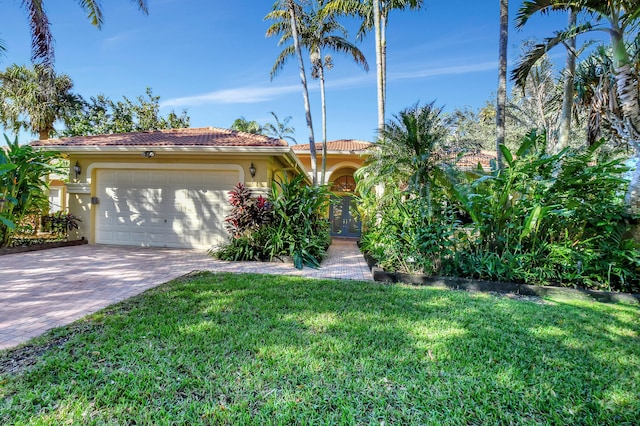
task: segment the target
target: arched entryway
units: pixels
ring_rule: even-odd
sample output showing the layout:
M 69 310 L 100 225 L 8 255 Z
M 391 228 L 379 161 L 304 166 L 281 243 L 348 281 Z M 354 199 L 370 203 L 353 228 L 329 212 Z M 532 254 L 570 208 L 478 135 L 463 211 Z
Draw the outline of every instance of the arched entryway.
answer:
M 353 175 L 354 170 L 346 169 L 332 173 L 332 184 L 331 188 L 332 196 L 332 202 L 330 208 L 329 220 L 331 227 L 331 236 L 357 238 L 361 236 L 361 222 L 357 207 L 356 201 L 354 196 L 356 187 L 355 181 Z

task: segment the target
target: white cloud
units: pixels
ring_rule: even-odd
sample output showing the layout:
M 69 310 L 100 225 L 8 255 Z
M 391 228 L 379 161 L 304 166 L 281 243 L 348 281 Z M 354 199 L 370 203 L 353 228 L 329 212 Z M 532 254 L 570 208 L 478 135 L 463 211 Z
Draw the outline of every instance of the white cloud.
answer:
M 121 33 L 108 37 L 103 40 L 103 47 L 108 48 L 115 47 L 129 41 L 131 38 L 131 32 L 124 32 L 126 33 Z
M 388 80 L 414 79 L 425 78 L 443 75 L 464 74 L 494 70 L 497 72 L 498 66 L 497 61 L 490 61 L 481 63 L 442 67 L 434 68 L 427 68 L 414 71 L 400 72 L 389 73 Z
M 253 86 L 225 89 L 189 96 L 173 98 L 161 101 L 160 106 L 164 108 L 169 107 L 189 107 L 210 104 L 247 104 L 267 102 L 289 94 L 301 91 L 299 83 L 285 86 L 271 87 L 261 87 Z M 481 63 L 465 65 L 423 69 L 412 71 L 390 73 L 388 77 L 389 81 L 408 79 L 417 79 L 443 75 L 462 74 L 492 70 L 497 70 L 497 61 L 490 61 Z M 375 84 L 375 74 L 370 74 L 365 75 L 338 79 L 327 79 L 327 87 L 338 88 L 358 87 L 370 84 Z M 318 90 L 317 84 L 312 80 L 308 80 L 308 87 L 310 91 Z
M 196 95 L 169 99 L 161 102 L 161 107 L 180 107 L 193 106 L 207 104 L 233 104 L 256 103 L 266 102 L 287 94 L 301 90 L 299 85 L 288 85 L 290 86 L 268 87 L 242 87 L 229 89 L 225 89 Z

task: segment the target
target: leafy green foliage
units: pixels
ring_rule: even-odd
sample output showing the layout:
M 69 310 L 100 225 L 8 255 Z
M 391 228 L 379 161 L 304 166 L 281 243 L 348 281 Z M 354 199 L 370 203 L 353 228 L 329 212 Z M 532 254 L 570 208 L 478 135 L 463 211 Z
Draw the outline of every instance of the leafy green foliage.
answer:
M 44 231 L 48 231 L 59 237 L 67 238 L 69 231 L 79 228 L 79 223 L 81 220 L 71 213 L 62 211 L 61 211 L 41 217 Z
M 282 182 L 274 181 L 272 185 L 274 216 L 273 228 L 282 230 L 284 246 L 288 253 L 293 259 L 295 267 L 300 269 L 305 265 L 312 267 L 318 267 L 330 243 L 329 224 L 325 217 L 331 194 L 326 186 L 311 186 L 304 184 L 304 175 L 298 175 L 290 180 L 285 178 Z
M 383 197 L 365 192 L 363 196 L 363 208 L 370 210 L 363 239 L 363 248 L 377 258 L 383 267 L 392 270 L 521 282 L 535 284 L 548 284 L 628 291 L 640 291 L 640 250 L 628 235 L 633 218 L 626 211 L 622 196 L 628 183 L 623 176 L 628 170 L 621 160 L 597 156 L 604 141 L 580 151 L 567 149 L 554 155 L 547 154 L 545 136 L 531 132 L 523 140 L 519 148 L 513 152 L 503 145 L 501 149 L 507 166 L 504 170 L 461 172 L 443 165 L 431 174 L 432 191 L 430 199 L 410 185 L 406 190 L 386 186 Z
M 29 145 L 19 145 L 17 137 L 12 141 L 5 135 L 7 151 L 0 149 L 0 199 L 4 200 L 3 207 L 0 213 L 0 246 L 8 245 L 12 236 L 16 230 L 16 225 L 20 224 L 27 215 L 40 213 L 48 207 L 48 199 L 45 192 L 46 186 L 46 178 L 50 173 L 61 172 L 56 162 L 59 154 L 49 151 L 36 150 Z
M 303 175 L 299 175 L 295 178 L 273 183 L 270 201 L 260 198 L 251 198 L 250 190 L 241 184 L 237 185 L 230 198 L 234 210 L 226 220 L 228 224 L 227 229 L 234 238 L 227 244 L 211 252 L 215 257 L 226 260 L 270 260 L 287 256 L 292 258 L 295 267 L 300 269 L 304 266 L 318 267 L 330 243 L 329 226 L 325 216 L 330 197 L 327 187 L 313 187 L 305 184 Z
M 190 120 L 185 110 L 179 115 L 172 111 L 165 117 L 159 115 L 159 104 L 160 96 L 153 95 L 152 89 L 147 87 L 145 96 L 140 96 L 133 101 L 124 96 L 122 101 L 115 102 L 104 95 L 90 98 L 90 102 L 82 100 L 79 107 L 65 119 L 65 129 L 59 133 L 63 136 L 81 136 L 101 134 L 108 134 L 179 128 L 185 128 L 190 126 Z
M 263 129 L 258 122 L 254 120 L 250 121 L 243 117 L 239 117 L 233 122 L 230 128 L 233 130 L 254 134 L 263 134 Z
M 71 78 L 64 74 L 56 74 L 52 67 L 38 64 L 31 66 L 22 66 L 13 64 L 0 74 L 0 123 L 17 134 L 21 130 L 26 130 L 34 134 L 38 134 L 41 139 L 47 139 L 54 130 L 54 123 L 60 119 L 66 119 L 67 115 L 79 104 L 79 97 L 71 92 L 73 85 Z
M 294 144 L 298 144 L 295 138 L 295 128 L 289 125 L 290 120 L 291 122 L 292 117 L 288 116 L 281 120 L 275 112 L 271 111 L 270 113 L 274 119 L 275 123 L 267 122 L 262 126 L 263 134 L 267 135 L 271 137 L 286 140 Z

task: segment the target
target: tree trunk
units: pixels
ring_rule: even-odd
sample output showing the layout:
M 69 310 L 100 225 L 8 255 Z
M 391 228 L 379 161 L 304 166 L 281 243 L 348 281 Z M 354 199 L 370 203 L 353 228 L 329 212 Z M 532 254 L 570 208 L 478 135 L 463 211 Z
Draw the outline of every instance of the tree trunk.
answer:
M 625 196 L 625 202 L 628 207 L 630 212 L 637 214 L 640 214 L 640 152 L 636 152 L 636 168 L 631 181 L 630 181 L 627 192 Z
M 630 212 L 640 216 L 640 166 L 640 143 L 638 142 L 640 138 L 640 106 L 638 98 L 638 94 L 637 79 L 634 75 L 631 66 L 631 62 L 621 33 L 617 32 L 612 32 L 611 36 L 613 53 L 613 62 L 618 96 L 620 100 L 622 110 L 629 144 L 634 150 L 636 158 L 636 169 L 625 196 L 625 202 Z M 636 228 L 636 235 L 640 234 Z
M 49 131 L 47 130 L 39 130 L 39 140 L 44 140 L 49 139 Z
M 558 143 L 555 148 L 555 152 L 559 152 L 563 149 L 569 146 L 574 93 L 574 81 L 576 62 L 575 58 L 576 38 L 573 37 L 567 41 L 567 54 L 564 75 L 563 100 L 560 118 Z M 570 8 L 568 22 L 569 28 L 575 27 L 576 23 L 576 14 L 574 10 Z
M 637 81 L 632 72 L 631 66 L 629 63 L 614 67 L 616 77 L 617 89 L 617 93 L 620 99 L 622 111 L 625 119 L 631 127 L 631 130 L 634 134 L 634 139 L 637 140 L 640 135 L 640 107 L 638 99 Z
M 386 118 L 386 108 L 387 78 L 387 61 L 386 57 L 387 45 L 386 37 L 387 15 L 388 11 L 383 8 L 380 15 L 380 29 L 381 37 L 380 35 L 381 47 L 381 65 L 382 69 L 381 74 L 381 82 L 382 88 L 381 92 L 382 100 L 382 125 L 384 129 Z
M 384 115 L 384 92 L 383 94 L 384 86 L 383 74 L 382 55 L 382 32 L 381 27 L 380 4 L 380 0 L 373 0 L 373 13 L 375 37 L 377 84 L 378 121 L 378 134 L 383 129 L 385 120 Z
M 303 88 L 303 94 L 305 109 L 305 115 L 309 133 L 310 155 L 312 174 L 312 182 L 314 186 L 317 186 L 317 159 L 315 141 L 311 113 L 306 75 L 303 58 L 301 50 L 297 27 L 297 21 L 295 11 L 294 0 L 288 0 L 287 5 L 290 16 L 290 23 L 295 50 L 299 61 L 300 75 L 301 81 Z
M 322 154 L 321 177 L 320 184 L 322 185 L 326 184 L 327 148 L 326 125 L 326 111 L 325 88 L 324 70 L 322 62 L 322 58 L 320 50 L 318 48 L 319 63 L 318 70 L 318 74 L 320 82 L 321 95 L 322 115 Z
M 496 109 L 496 147 L 497 163 L 498 169 L 503 169 L 503 161 L 500 146 L 505 143 L 506 96 L 507 68 L 507 54 L 508 32 L 508 0 L 500 0 L 500 24 L 499 47 L 499 68 L 498 85 Z

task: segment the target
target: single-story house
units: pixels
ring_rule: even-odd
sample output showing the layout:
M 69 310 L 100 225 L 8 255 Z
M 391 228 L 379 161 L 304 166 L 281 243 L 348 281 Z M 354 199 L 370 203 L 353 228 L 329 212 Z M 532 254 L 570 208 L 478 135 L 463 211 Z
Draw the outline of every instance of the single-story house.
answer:
M 51 139 L 32 142 L 33 147 L 61 152 L 70 161 L 70 173 L 65 189 L 68 196 L 68 210 L 81 220 L 75 237 L 87 239 L 90 244 L 106 244 L 165 247 L 207 248 L 228 238 L 223 221 L 229 213 L 228 193 L 240 181 L 257 193 L 267 193 L 273 180 L 285 175 L 308 174 L 309 153 L 302 145 L 291 148 L 284 140 L 225 129 L 208 127 Z M 329 179 L 334 182 L 336 196 L 346 197 L 351 204 L 353 173 L 362 163 L 361 152 L 367 143 L 356 141 L 337 141 L 330 143 Z M 357 236 L 360 231 L 352 226 L 347 232 L 335 227 L 335 234 Z M 332 219 L 340 224 L 345 213 L 332 210 Z

